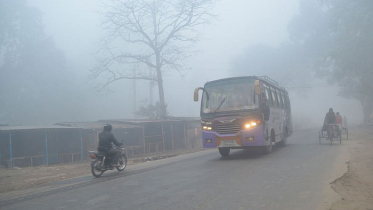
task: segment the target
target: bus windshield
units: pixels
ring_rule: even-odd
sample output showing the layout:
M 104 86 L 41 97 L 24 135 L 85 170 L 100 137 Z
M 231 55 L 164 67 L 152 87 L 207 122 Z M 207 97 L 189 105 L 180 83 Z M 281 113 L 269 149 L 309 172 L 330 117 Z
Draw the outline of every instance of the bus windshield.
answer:
M 254 93 L 255 81 L 254 79 L 235 79 L 219 81 L 214 82 L 206 84 L 205 89 L 203 96 L 202 103 L 202 113 L 209 113 L 229 111 L 243 110 L 256 109 L 259 107 L 259 102 L 257 97 Z

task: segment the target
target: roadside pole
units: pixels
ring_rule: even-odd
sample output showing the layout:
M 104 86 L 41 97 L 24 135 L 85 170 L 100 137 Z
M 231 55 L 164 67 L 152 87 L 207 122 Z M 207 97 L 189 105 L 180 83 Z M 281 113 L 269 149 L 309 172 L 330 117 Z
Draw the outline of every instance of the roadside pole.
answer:
M 171 135 L 172 139 L 171 137 L 172 143 L 172 150 L 174 150 L 174 144 L 173 131 L 173 124 L 171 121 Z
M 81 160 L 83 160 L 83 142 L 82 133 L 80 130 L 80 146 Z
M 12 152 L 12 134 L 10 131 L 9 138 L 9 142 L 10 156 L 10 167 L 13 167 Z
M 144 154 L 146 154 L 146 144 L 145 131 L 145 124 L 142 126 L 144 126 L 142 130 L 143 135 L 144 149 Z
M 186 129 L 186 123 L 184 120 L 184 137 L 185 149 L 187 149 L 187 139 L 186 136 L 187 138 Z
M 46 130 L 45 133 L 45 141 L 46 155 L 46 164 L 47 166 L 49 162 L 48 155 L 48 134 Z
M 162 124 L 162 135 L 163 147 L 163 151 L 165 151 L 165 143 L 164 134 L 164 130 L 163 121 Z

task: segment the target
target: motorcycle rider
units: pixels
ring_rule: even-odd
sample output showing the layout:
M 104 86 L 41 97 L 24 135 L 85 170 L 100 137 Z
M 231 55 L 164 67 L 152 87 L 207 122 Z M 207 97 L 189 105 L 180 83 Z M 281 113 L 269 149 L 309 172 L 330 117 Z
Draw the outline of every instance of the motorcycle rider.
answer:
M 104 153 L 105 153 L 106 156 L 112 156 L 113 158 L 111 162 L 113 164 L 117 165 L 120 155 L 121 151 L 118 149 L 112 147 L 112 143 L 117 146 L 121 146 L 122 144 L 117 141 L 114 136 L 111 132 L 112 128 L 112 125 L 110 124 L 105 124 L 102 132 L 100 132 L 98 136 L 99 138 L 99 142 L 98 151 Z

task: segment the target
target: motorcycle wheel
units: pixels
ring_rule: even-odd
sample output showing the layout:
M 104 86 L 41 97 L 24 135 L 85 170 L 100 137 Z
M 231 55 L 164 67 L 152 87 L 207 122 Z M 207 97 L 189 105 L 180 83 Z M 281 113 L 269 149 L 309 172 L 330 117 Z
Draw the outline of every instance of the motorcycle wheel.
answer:
M 127 164 L 127 158 L 125 154 L 123 153 L 121 153 L 121 155 L 118 161 L 119 165 L 119 166 L 116 167 L 118 171 L 122 171 L 126 168 Z
M 93 176 L 97 178 L 101 176 L 104 172 L 104 171 L 100 169 L 101 165 L 102 165 L 102 161 L 100 160 L 95 160 L 95 161 L 91 163 L 91 171 Z

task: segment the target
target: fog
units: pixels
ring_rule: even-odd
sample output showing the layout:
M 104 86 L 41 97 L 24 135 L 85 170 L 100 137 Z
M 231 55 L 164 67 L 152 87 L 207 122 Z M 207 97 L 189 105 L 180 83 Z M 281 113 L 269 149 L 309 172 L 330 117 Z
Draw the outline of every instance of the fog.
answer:
M 163 74 L 165 99 L 170 116 L 199 117 L 200 104 L 193 101 L 194 88 L 203 86 L 205 82 L 232 76 L 266 75 L 276 80 L 289 91 L 292 106 L 293 120 L 304 128 L 321 126 L 326 112 L 332 107 L 348 118 L 350 124 L 361 123 L 363 119 L 362 106 L 358 100 L 338 96 L 340 88 L 338 84 L 332 83 L 309 70 L 313 67 L 302 68 L 305 62 L 304 53 L 292 53 L 298 52 L 292 44 L 293 40 L 289 32 L 289 25 L 294 17 L 300 14 L 300 0 L 279 1 L 275 0 L 254 1 L 240 0 L 222 0 L 217 2 L 211 13 L 218 15 L 210 25 L 201 25 L 196 28 L 200 33 L 202 38 L 192 47 L 195 52 L 184 61 L 183 71 L 179 72 L 168 70 Z M 37 97 L 15 100 L 7 106 L 2 106 L 0 112 L 0 124 L 25 125 L 77 121 L 90 121 L 102 119 L 122 119 L 135 118 L 134 111 L 148 104 L 151 98 L 155 101 L 159 100 L 157 86 L 150 90 L 149 81 L 119 80 L 111 84 L 106 91 L 96 92 L 94 87 L 105 79 L 101 77 L 90 80 L 90 70 L 96 65 L 99 54 L 101 37 L 105 34 L 102 26 L 105 10 L 105 1 L 97 0 L 27 0 L 27 5 L 40 10 L 45 34 L 51 38 L 56 46 L 64 55 L 67 70 L 58 77 L 66 87 L 48 90 L 53 92 Z M 18 84 L 19 77 L 12 73 L 9 83 Z M 134 104 L 134 85 L 136 89 L 136 101 Z M 15 98 L 25 97 L 21 95 L 11 95 Z M 38 73 L 54 77 L 55 73 L 46 74 Z M 15 86 L 20 89 L 14 92 L 19 93 L 22 87 Z M 39 100 L 33 105 L 32 100 Z M 2 94 L 6 87 L 2 86 Z M 56 96 L 51 100 L 50 95 Z

